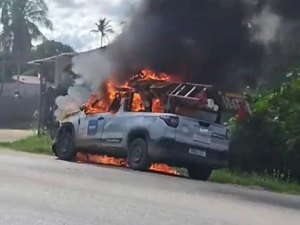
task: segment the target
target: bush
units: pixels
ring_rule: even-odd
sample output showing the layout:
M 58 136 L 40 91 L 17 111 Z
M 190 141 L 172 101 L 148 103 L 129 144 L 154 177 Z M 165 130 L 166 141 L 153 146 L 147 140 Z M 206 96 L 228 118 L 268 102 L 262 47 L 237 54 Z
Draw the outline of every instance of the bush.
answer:
M 259 173 L 266 172 L 273 174 L 274 171 L 284 177 L 289 177 L 290 175 L 294 178 L 300 181 L 300 72 L 296 68 L 290 75 L 289 81 L 281 86 L 279 89 L 275 89 L 254 99 L 252 104 L 253 114 L 248 120 L 240 124 L 234 123 L 233 130 L 233 137 L 231 147 L 230 167 L 232 168 L 250 172 L 254 171 Z

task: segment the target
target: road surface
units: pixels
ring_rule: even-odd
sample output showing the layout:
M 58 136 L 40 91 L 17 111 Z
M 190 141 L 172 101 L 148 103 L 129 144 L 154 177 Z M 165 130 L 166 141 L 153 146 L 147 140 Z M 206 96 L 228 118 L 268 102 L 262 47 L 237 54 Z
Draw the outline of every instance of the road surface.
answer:
M 251 224 L 256 225 L 299 224 L 300 218 L 300 198 L 296 196 L 276 194 L 263 191 L 231 186 L 195 181 L 184 178 L 148 173 L 136 172 L 128 169 L 62 162 L 50 157 L 0 150 L 0 225 L 115 225 L 119 224 L 126 225 L 187 225 L 191 224 L 200 225 L 244 225 Z

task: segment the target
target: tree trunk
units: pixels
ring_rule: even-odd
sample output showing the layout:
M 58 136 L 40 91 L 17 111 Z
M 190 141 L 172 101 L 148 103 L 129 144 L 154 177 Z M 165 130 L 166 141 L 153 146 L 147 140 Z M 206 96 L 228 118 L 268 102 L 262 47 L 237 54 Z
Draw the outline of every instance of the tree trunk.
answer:
M 101 35 L 101 49 L 103 46 L 103 35 Z
M 2 66 L 2 75 L 1 82 L 0 93 L 0 97 L 2 95 L 4 87 L 5 73 L 6 69 L 5 65 L 5 61 Z

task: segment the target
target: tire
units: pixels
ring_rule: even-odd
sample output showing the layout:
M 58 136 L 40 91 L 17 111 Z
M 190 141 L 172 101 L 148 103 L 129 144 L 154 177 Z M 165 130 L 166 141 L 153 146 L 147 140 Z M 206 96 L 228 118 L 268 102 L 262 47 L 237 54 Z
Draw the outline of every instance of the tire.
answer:
M 55 145 L 55 149 L 54 150 L 55 154 L 58 158 L 58 159 L 66 161 L 74 161 L 75 159 L 76 154 L 73 137 L 70 133 L 64 132 L 62 134 L 58 135 Z
M 148 153 L 148 147 L 147 142 L 145 139 L 139 138 L 132 141 L 129 146 L 128 153 L 128 163 L 130 168 L 134 170 L 145 171 L 147 171 L 149 168 L 151 164 L 150 159 Z
M 198 180 L 207 181 L 210 177 L 212 173 L 212 169 L 208 167 L 203 166 L 201 167 L 197 166 L 199 167 L 189 167 L 188 170 L 189 177 L 193 179 Z

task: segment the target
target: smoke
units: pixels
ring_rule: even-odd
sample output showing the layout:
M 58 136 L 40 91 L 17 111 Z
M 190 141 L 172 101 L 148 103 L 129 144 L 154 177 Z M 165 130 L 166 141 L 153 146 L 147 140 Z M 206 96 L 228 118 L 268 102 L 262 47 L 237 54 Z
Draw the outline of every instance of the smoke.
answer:
M 111 75 L 112 70 L 112 66 L 110 61 L 105 53 L 105 49 L 99 49 L 99 50 L 87 52 L 79 55 L 73 58 L 72 62 L 73 64 L 73 72 L 78 75 L 79 75 L 81 80 L 90 88 L 92 92 L 94 92 L 98 91 L 99 85 L 110 75 Z
M 111 64 L 103 50 L 98 49 L 98 50 L 88 52 L 80 54 L 72 58 L 72 68 L 74 73 L 78 75 L 78 77 L 75 81 L 72 87 L 69 88 L 67 95 L 58 97 L 56 100 L 56 104 L 59 108 L 55 111 L 55 115 L 58 120 L 62 120 L 67 114 L 75 112 L 86 102 L 91 94 L 100 95 L 99 87 L 103 82 L 112 72 Z
M 87 87 L 83 86 L 79 86 L 75 85 L 74 87 L 70 87 L 66 96 L 61 96 L 57 98 L 55 103 L 58 107 L 54 114 L 57 119 L 60 120 L 64 119 L 67 114 L 72 113 L 78 111 L 80 106 L 84 104 L 87 100 L 90 94 L 91 93 Z
M 277 36 L 279 28 L 280 30 L 282 20 L 281 20 L 280 16 L 276 15 L 275 13 L 271 12 L 269 7 L 266 7 L 257 15 L 253 17 L 252 22 L 251 29 L 253 24 L 258 30 L 253 31 L 253 35 L 256 40 L 256 41 L 261 42 L 266 46 L 275 41 L 276 41 Z
M 76 56 L 73 60 L 73 69 L 75 73 L 80 75 L 80 79 L 69 91 L 68 96 L 57 99 L 57 103 L 63 111 L 77 108 L 86 101 L 88 94 L 96 92 L 108 75 L 114 74 L 116 80 L 123 81 L 144 68 L 148 68 L 157 72 L 162 72 L 181 76 L 186 81 L 211 84 L 222 90 L 239 90 L 247 85 L 255 87 L 260 82 L 271 76 L 274 77 L 285 72 L 289 66 L 299 60 L 300 34 L 300 0 L 294 0 L 154 0 L 143 0 L 132 15 L 122 34 L 108 47 L 104 54 L 100 51 Z
M 145 67 L 161 72 L 165 72 L 183 76 L 185 80 L 203 83 L 209 83 L 224 89 L 238 89 L 246 85 L 253 84 L 258 80 L 262 78 L 268 67 L 266 57 L 275 52 L 277 48 L 285 49 L 288 40 L 294 43 L 294 39 L 290 37 L 295 30 L 291 30 L 286 35 L 281 34 L 287 24 L 299 22 L 299 12 L 300 4 L 298 0 L 203 0 L 154 0 L 144 0 L 139 10 L 135 13 L 125 31 L 110 47 L 119 79 L 127 79 L 128 75 Z

